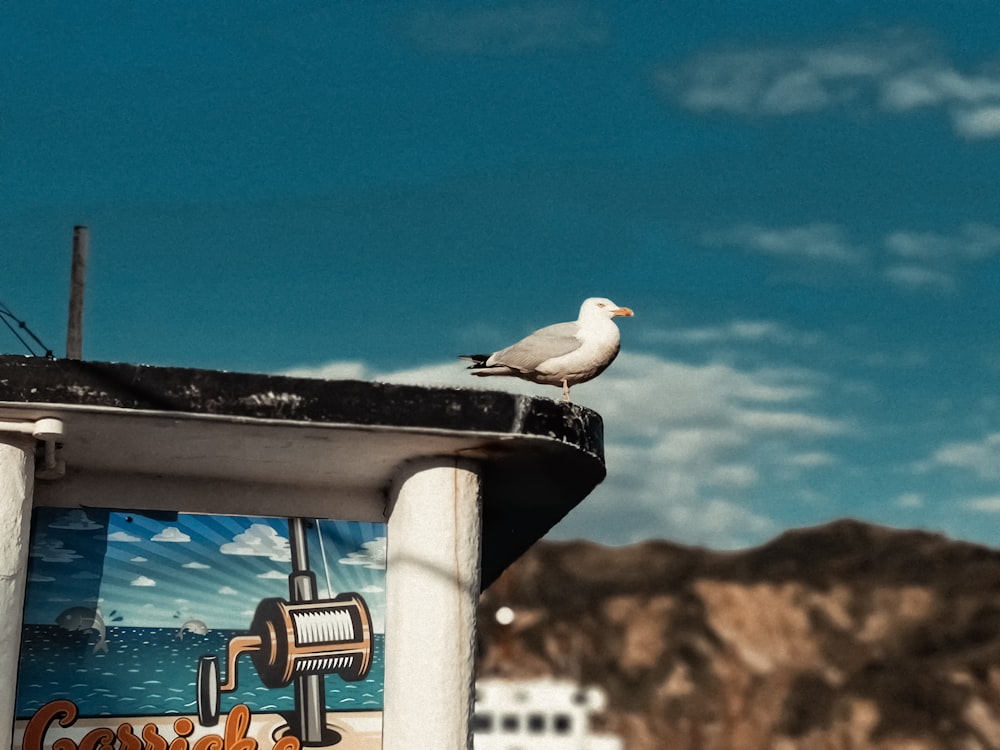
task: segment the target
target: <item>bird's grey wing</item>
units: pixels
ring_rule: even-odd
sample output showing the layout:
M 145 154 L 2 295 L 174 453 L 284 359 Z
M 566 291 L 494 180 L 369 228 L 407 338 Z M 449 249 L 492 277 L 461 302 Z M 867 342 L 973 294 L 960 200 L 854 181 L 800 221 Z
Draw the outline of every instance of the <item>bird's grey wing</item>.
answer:
M 579 348 L 582 342 L 575 337 L 579 327 L 577 323 L 561 323 L 542 328 L 514 344 L 492 355 L 488 361 L 489 365 L 501 365 L 525 372 L 534 371 L 539 365 L 547 360 L 567 354 Z

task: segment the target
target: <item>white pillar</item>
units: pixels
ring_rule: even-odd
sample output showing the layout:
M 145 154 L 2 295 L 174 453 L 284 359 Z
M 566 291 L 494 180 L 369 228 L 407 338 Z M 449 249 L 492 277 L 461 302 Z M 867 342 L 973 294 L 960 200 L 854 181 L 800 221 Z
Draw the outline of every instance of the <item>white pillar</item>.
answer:
M 392 487 L 391 514 L 388 523 L 383 750 L 426 748 L 454 750 L 471 747 L 469 722 L 472 710 L 475 644 L 475 613 L 479 596 L 481 523 L 478 474 L 473 463 L 451 457 L 425 460 L 407 466 Z
M 25 588 L 34 472 L 34 442 L 31 438 L 0 433 L 0 645 L 0 748 L 10 748 L 12 743 L 12 720 L 15 704 L 15 694 Z

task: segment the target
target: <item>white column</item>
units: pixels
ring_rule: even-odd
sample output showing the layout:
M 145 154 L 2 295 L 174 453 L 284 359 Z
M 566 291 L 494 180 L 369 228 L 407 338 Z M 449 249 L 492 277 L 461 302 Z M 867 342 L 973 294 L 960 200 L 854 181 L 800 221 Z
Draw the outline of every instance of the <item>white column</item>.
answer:
M 12 728 L 25 587 L 34 472 L 34 442 L 30 437 L 0 434 L 0 645 L 0 748 L 10 748 L 12 743 Z
M 421 461 L 406 467 L 393 485 L 388 525 L 383 750 L 410 750 L 415 747 L 448 750 L 471 748 L 469 720 L 472 712 L 475 642 L 475 613 L 479 596 L 481 524 L 478 474 L 473 463 L 451 457 Z

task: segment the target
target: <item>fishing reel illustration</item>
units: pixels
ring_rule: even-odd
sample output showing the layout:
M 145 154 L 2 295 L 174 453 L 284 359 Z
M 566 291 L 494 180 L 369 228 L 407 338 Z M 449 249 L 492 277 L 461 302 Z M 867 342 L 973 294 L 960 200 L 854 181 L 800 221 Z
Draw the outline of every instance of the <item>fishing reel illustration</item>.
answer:
M 263 599 L 258 604 L 248 634 L 232 638 L 227 646 L 226 681 L 222 683 L 218 655 L 200 656 L 196 678 L 198 719 L 203 726 L 215 726 L 219 721 L 221 693 L 234 691 L 237 687 L 237 660 L 241 654 L 248 653 L 263 684 L 270 689 L 283 687 L 302 677 L 336 674 L 346 681 L 360 681 L 368 675 L 373 659 L 373 635 L 371 616 L 365 600 L 357 593 L 344 593 L 334 598 L 294 603 L 278 598 Z

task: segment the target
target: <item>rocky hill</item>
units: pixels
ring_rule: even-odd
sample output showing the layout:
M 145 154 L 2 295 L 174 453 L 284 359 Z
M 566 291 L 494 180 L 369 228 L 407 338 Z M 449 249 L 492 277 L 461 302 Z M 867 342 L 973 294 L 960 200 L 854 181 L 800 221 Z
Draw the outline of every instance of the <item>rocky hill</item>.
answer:
M 480 605 L 479 675 L 523 677 L 557 674 L 606 689 L 609 706 L 601 728 L 624 737 L 628 750 L 861 750 L 1000 749 L 1000 551 L 917 531 L 898 531 L 849 521 L 789 532 L 758 548 L 725 554 L 660 541 L 613 549 L 583 542 L 537 544 L 484 593 Z M 493 615 L 501 605 L 514 609 L 514 622 L 501 626 Z

